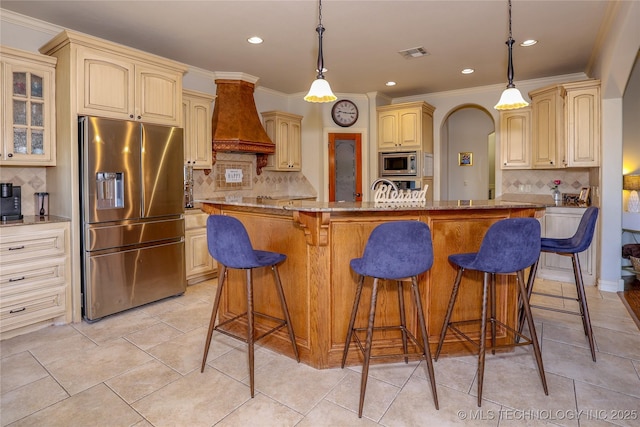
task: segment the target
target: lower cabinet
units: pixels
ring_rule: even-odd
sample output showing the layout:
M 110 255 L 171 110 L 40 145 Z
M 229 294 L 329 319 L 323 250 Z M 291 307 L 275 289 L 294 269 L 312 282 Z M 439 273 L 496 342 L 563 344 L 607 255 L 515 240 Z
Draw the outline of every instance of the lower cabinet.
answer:
M 208 251 L 206 226 L 206 222 L 208 215 L 198 209 L 185 210 L 185 256 L 186 278 L 189 285 L 193 284 L 215 277 L 217 272 L 217 264 L 210 255 Z
M 548 207 L 542 221 L 542 237 L 557 238 L 569 238 L 576 232 L 582 216 L 586 208 L 572 207 Z M 540 259 L 537 276 L 541 278 L 566 282 L 574 283 L 574 275 L 571 257 L 547 253 L 542 253 Z M 597 261 L 596 257 L 597 251 L 597 229 L 591 245 L 587 250 L 579 254 L 579 258 L 581 267 L 584 285 L 595 285 L 597 277 Z
M 0 332 L 3 339 L 56 323 L 66 323 L 71 320 L 70 285 L 69 228 L 69 222 L 5 226 L 0 227 Z

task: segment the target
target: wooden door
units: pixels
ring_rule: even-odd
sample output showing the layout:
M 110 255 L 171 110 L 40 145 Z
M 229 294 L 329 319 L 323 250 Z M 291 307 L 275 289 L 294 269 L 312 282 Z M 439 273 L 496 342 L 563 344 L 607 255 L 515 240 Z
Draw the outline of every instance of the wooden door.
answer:
M 329 133 L 329 201 L 362 201 L 362 163 L 361 134 L 357 133 Z

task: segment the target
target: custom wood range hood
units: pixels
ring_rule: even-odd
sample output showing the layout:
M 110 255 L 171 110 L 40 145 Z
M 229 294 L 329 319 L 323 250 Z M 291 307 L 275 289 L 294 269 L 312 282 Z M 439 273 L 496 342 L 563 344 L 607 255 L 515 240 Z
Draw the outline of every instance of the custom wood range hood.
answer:
M 261 174 L 261 170 L 267 163 L 267 155 L 275 153 L 275 145 L 265 131 L 258 114 L 255 104 L 253 93 L 258 78 L 243 73 L 231 72 L 223 73 L 217 72 L 215 81 L 216 87 L 216 99 L 212 119 L 212 140 L 213 158 L 215 164 L 216 152 L 229 152 L 252 153 L 257 154 L 257 174 Z

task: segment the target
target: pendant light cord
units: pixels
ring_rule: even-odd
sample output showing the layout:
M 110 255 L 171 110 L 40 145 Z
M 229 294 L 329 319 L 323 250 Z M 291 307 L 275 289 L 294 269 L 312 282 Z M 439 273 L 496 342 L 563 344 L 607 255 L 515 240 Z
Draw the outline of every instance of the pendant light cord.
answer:
M 317 78 L 320 79 L 324 79 L 323 71 L 324 67 L 323 59 L 322 42 L 322 36 L 324 31 L 324 27 L 322 25 L 322 5 L 321 0 L 319 0 L 319 24 L 316 29 L 319 39 L 319 44 L 317 66 L 317 73 L 318 71 Z
M 507 71 L 508 83 L 507 88 L 514 88 L 515 86 L 513 82 L 514 75 L 514 71 L 512 53 L 512 47 L 515 41 L 512 37 L 512 27 L 511 0 L 509 0 L 508 3 L 509 27 L 509 37 L 506 43 L 508 47 L 508 73 Z

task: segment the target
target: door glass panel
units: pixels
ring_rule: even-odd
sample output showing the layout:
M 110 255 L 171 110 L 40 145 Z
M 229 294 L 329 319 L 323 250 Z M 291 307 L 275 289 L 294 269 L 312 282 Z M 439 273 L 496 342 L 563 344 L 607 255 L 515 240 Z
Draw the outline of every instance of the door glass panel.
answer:
M 20 125 L 27 125 L 27 104 L 25 101 L 13 100 L 13 124 Z
M 20 128 L 14 128 L 14 147 L 13 152 L 19 154 L 27 154 L 27 136 L 26 129 Z
M 31 97 L 38 98 L 42 98 L 43 96 L 43 81 L 42 77 L 35 75 L 31 74 Z
M 32 150 L 31 154 L 37 154 L 39 155 L 44 154 L 44 138 L 42 130 L 33 130 L 31 133 L 31 146 Z
M 335 201 L 355 201 L 355 186 L 356 182 L 355 171 L 356 167 L 355 162 L 355 140 L 335 140 Z
M 32 102 L 31 107 L 31 125 L 33 126 L 37 126 L 41 127 L 44 125 L 43 116 L 43 104 L 41 103 Z
M 26 80 L 27 82 L 27 77 L 26 73 L 22 72 L 23 73 L 13 73 L 13 92 L 14 96 L 26 96 L 26 91 L 27 87 Z

